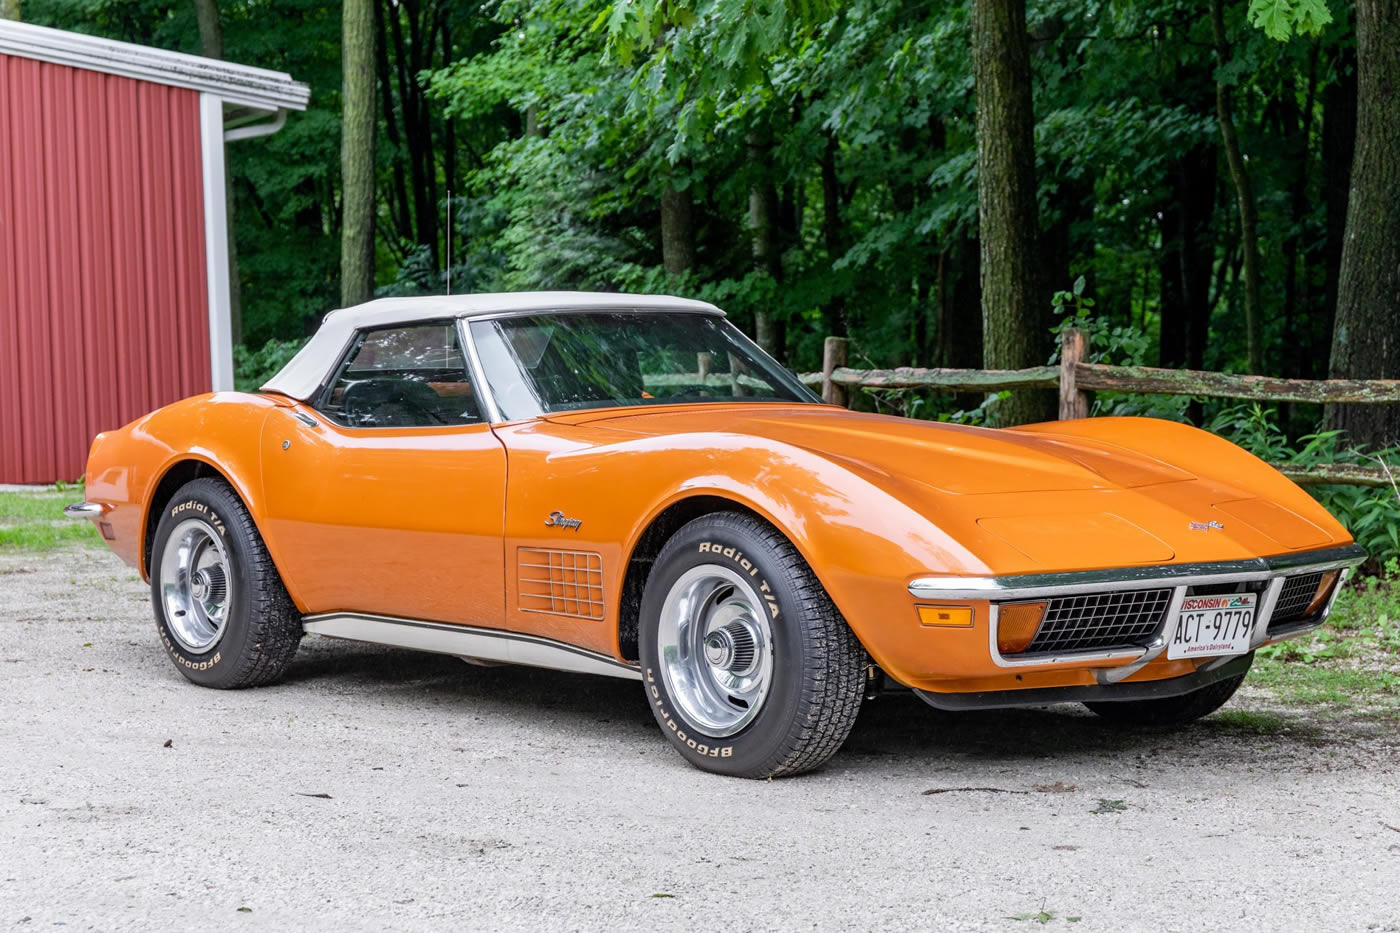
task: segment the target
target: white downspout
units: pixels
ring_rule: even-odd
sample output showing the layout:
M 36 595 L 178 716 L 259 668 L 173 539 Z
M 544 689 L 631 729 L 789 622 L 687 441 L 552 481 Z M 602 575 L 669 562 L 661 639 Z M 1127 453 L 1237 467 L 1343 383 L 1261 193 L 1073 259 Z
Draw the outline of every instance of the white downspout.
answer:
M 229 273 L 228 228 L 227 218 L 223 116 L 223 99 L 209 93 L 200 93 L 200 111 L 206 270 L 208 305 L 211 389 L 216 392 L 234 389 L 234 370 L 232 349 L 231 298 Z

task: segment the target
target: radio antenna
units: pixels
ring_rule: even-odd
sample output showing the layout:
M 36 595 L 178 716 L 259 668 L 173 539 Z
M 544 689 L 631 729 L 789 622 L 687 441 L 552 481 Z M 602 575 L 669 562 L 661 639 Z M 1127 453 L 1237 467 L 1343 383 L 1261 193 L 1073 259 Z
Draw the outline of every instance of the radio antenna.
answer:
M 450 187 L 447 191 L 447 222 L 446 245 L 447 261 L 446 294 L 451 296 L 452 272 L 452 197 Z

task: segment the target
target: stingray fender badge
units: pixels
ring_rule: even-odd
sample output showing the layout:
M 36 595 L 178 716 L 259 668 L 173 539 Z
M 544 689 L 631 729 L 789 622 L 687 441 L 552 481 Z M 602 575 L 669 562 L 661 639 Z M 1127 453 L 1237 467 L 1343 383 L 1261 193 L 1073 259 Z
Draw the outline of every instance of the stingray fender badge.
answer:
M 566 517 L 562 511 L 556 510 L 549 514 L 544 523 L 546 526 L 566 528 L 577 531 L 582 524 L 582 520 Z
M 1217 521 L 1202 522 L 1192 521 L 1187 524 L 1190 530 L 1204 531 L 1215 530 L 1223 530 L 1224 525 Z

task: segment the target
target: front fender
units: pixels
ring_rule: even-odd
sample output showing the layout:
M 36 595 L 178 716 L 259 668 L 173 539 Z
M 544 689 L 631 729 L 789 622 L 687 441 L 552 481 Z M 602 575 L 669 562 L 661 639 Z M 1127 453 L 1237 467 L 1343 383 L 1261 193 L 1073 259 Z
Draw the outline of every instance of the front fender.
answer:
M 754 436 L 718 433 L 640 436 L 597 425 L 565 425 L 537 422 L 498 429 L 508 450 L 510 477 L 507 498 L 506 547 L 570 547 L 602 555 L 611 632 L 590 633 L 590 646 L 619 655 L 616 627 L 626 568 L 643 535 L 664 512 L 688 497 L 718 497 L 753 511 L 778 528 L 797 548 L 876 662 L 898 679 L 914 675 L 904 658 L 928 656 L 927 629 L 922 632 L 907 584 L 932 569 L 955 574 L 985 575 L 990 569 L 977 555 L 885 485 L 833 459 L 805 449 Z M 544 521 L 555 510 L 582 521 L 576 530 L 560 531 Z
M 109 517 L 117 538 L 110 543 L 114 551 L 148 579 L 144 543 L 160 517 L 151 511 L 162 481 L 183 464 L 200 463 L 219 474 L 235 489 L 261 528 L 264 515 L 259 445 L 263 425 L 275 402 L 265 397 L 229 392 L 196 396 L 159 409 L 117 430 L 99 435 L 90 453 L 87 470 L 87 498 L 111 506 Z M 275 541 L 266 543 L 276 562 Z

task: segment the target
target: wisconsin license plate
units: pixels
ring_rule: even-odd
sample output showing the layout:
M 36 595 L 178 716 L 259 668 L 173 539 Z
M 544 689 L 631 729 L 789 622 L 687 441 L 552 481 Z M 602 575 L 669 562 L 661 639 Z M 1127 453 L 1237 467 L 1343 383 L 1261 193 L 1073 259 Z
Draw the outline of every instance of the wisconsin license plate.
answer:
M 1185 597 L 1176 622 L 1175 631 L 1168 645 L 1167 658 L 1174 659 L 1234 655 L 1248 652 L 1257 619 L 1256 608 L 1257 594 L 1246 593 L 1214 596 Z

